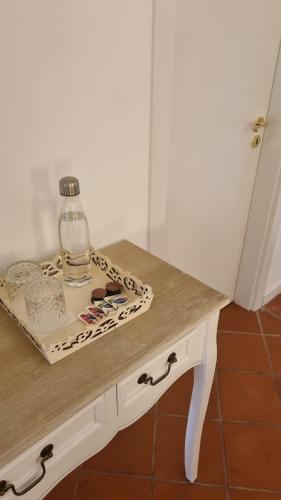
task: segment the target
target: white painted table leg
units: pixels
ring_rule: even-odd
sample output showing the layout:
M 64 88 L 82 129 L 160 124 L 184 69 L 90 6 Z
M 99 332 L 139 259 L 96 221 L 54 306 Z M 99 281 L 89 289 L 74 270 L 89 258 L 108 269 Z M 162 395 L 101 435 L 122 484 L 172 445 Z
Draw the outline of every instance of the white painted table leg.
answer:
M 192 396 L 188 418 L 185 442 L 185 466 L 186 476 L 189 481 L 193 482 L 197 479 L 200 445 L 202 430 L 214 376 L 217 354 L 216 336 L 219 313 L 215 313 L 208 321 L 206 327 L 205 339 L 202 363 L 194 367 L 194 380 Z

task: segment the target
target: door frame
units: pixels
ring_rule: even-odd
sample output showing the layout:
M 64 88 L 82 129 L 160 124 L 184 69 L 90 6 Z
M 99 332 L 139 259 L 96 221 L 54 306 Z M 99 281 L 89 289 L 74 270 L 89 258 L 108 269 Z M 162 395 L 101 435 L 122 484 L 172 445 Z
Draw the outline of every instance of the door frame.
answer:
M 260 153 L 255 182 L 241 256 L 234 297 L 234 302 L 249 310 L 258 310 L 264 303 L 268 276 L 281 218 L 281 53 L 279 44 L 279 48 L 268 111 L 267 121 L 269 125 L 264 134 Z

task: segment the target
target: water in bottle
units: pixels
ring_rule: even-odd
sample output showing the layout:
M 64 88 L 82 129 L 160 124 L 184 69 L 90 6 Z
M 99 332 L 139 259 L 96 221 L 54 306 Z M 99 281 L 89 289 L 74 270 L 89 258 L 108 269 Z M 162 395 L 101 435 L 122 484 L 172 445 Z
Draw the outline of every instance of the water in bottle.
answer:
M 67 284 L 71 286 L 82 286 L 90 282 L 91 278 L 90 245 L 89 231 L 87 219 L 83 210 L 79 197 L 80 192 L 78 179 L 74 177 L 65 177 L 60 180 L 60 193 L 63 199 L 59 221 L 59 233 L 64 279 Z

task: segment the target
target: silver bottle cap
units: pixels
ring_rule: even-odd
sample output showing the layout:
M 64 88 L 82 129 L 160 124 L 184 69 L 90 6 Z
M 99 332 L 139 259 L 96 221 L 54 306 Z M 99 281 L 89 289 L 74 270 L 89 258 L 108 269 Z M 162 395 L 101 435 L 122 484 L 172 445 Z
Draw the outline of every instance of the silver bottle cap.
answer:
M 59 186 L 60 194 L 63 196 L 74 196 L 79 194 L 80 193 L 79 182 L 77 178 L 75 177 L 70 176 L 66 176 L 66 177 L 61 178 L 59 182 Z

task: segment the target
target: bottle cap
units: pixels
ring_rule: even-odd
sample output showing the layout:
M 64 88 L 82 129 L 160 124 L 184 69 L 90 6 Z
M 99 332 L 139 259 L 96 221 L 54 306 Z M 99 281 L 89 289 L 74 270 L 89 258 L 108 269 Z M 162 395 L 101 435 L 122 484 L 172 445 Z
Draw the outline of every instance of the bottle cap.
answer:
M 91 293 L 91 299 L 94 300 L 103 300 L 107 293 L 106 294 L 106 290 L 101 288 L 96 288 L 98 289 L 94 289 Z
M 59 186 L 60 194 L 63 196 L 75 196 L 79 194 L 80 193 L 79 182 L 77 178 L 75 177 L 70 176 L 66 176 L 66 177 L 61 178 L 59 182 Z
M 116 295 L 121 293 L 121 285 L 116 282 L 112 282 L 114 281 L 107 283 L 106 286 L 107 295 L 109 296 Z

